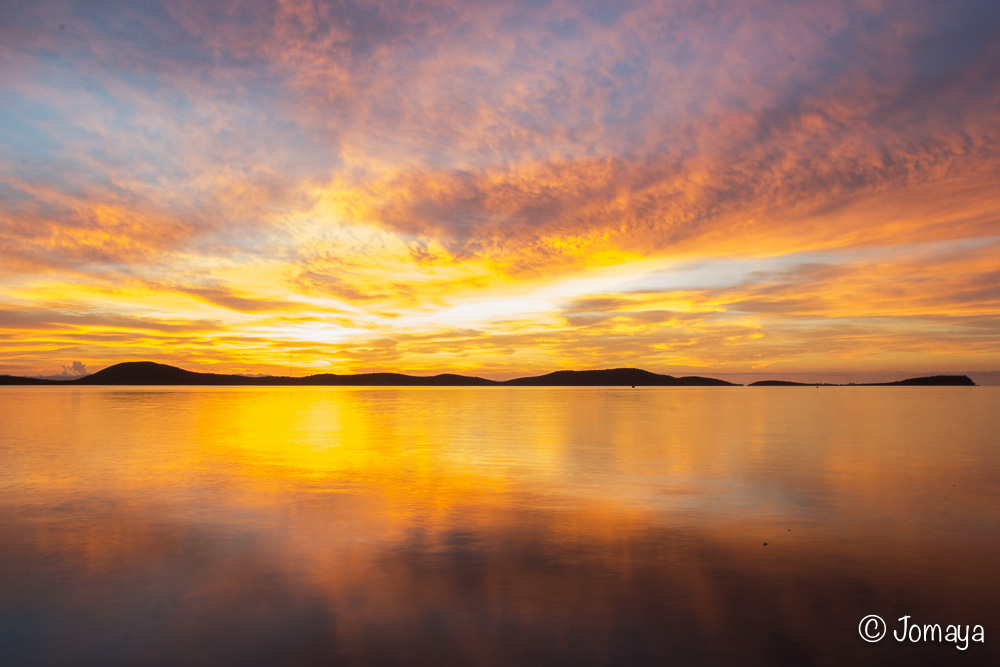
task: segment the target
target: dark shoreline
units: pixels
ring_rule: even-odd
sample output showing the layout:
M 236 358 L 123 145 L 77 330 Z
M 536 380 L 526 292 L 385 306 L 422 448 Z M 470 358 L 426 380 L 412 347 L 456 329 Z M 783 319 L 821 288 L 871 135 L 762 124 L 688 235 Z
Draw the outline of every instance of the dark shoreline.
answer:
M 60 380 L 0 375 L 0 385 L 48 385 L 208 386 L 513 386 L 744 386 L 739 384 L 713 378 L 696 376 L 676 377 L 633 368 L 577 371 L 567 370 L 503 381 L 453 374 L 441 374 L 433 376 L 414 376 L 396 373 L 374 373 L 349 375 L 319 374 L 299 378 L 278 376 L 256 377 L 194 372 L 154 362 L 141 361 L 119 363 L 90 375 L 71 380 Z M 967 375 L 938 375 L 913 378 L 893 382 L 854 384 L 805 383 L 779 380 L 767 380 L 750 383 L 751 387 L 774 386 L 837 387 L 842 386 L 977 386 Z

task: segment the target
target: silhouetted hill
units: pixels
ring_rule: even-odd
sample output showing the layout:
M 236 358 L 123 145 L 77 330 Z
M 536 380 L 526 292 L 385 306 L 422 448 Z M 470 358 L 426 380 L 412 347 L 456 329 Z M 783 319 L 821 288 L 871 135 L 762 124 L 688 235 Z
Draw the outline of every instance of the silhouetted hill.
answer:
M 818 383 L 807 383 L 778 380 L 768 380 L 753 382 L 748 386 L 822 386 L 827 387 L 850 386 L 976 386 L 975 382 L 966 375 L 940 375 L 912 378 L 893 382 L 875 383 L 858 383 L 840 384 Z
M 513 386 L 740 386 L 723 380 L 693 376 L 680 378 L 658 374 L 636 368 L 620 368 L 616 369 L 577 371 L 567 370 L 554 372 L 540 376 L 520 378 L 509 380 L 501 384 Z
M 163 364 L 147 361 L 119 363 L 80 379 L 72 381 L 71 384 L 94 385 L 259 385 L 268 383 L 262 382 L 273 378 L 253 378 L 237 375 L 228 375 L 194 372 Z
M 879 386 L 976 386 L 976 384 L 972 379 L 965 375 L 938 375 L 934 376 L 911 378 L 893 382 L 882 383 L 878 383 Z

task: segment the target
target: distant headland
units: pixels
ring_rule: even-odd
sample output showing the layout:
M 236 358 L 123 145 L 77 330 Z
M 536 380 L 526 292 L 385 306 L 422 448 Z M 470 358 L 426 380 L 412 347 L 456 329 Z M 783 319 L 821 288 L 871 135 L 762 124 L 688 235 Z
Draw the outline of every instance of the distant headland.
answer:
M 696 376 L 675 377 L 634 368 L 577 371 L 563 370 L 542 375 L 499 381 L 484 378 L 446 373 L 432 376 L 415 376 L 397 373 L 372 373 L 341 375 L 324 373 L 302 377 L 233 375 L 193 372 L 172 366 L 149 361 L 119 363 L 92 374 L 70 380 L 60 380 L 0 375 L 0 385 L 118 385 L 141 386 L 429 386 L 535 386 L 539 387 L 570 386 L 743 386 L 725 380 Z M 963 375 L 937 375 L 883 383 L 849 384 L 805 383 L 777 380 L 757 381 L 748 386 L 976 386 L 970 377 Z

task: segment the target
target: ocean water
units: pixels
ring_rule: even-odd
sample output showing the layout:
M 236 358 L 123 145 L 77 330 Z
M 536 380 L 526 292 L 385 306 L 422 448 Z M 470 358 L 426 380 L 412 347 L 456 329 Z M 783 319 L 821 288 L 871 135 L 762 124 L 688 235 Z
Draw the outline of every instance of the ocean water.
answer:
M 1000 665 L 1000 388 L 864 387 L 820 388 L 220 388 L 0 387 L 0 665 Z M 862 640 L 858 623 L 873 613 L 886 620 L 888 633 L 879 643 Z

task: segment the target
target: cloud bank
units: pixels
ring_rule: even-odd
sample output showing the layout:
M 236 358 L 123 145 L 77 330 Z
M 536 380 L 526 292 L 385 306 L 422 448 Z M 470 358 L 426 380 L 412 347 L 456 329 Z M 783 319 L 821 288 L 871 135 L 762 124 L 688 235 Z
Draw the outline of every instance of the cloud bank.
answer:
M 243 2 L 49 2 L 6 4 L 0 13 L 0 298 L 0 372 L 43 372 L 69 355 L 96 367 L 138 355 L 201 369 L 275 373 L 292 361 L 297 370 L 471 370 L 501 376 L 565 366 L 644 365 L 654 370 L 771 368 L 803 371 L 996 369 L 1000 360 L 996 279 L 1000 272 L 1000 120 L 1000 9 L 988 2 L 671 3 Z

